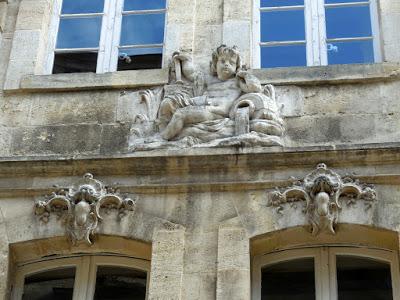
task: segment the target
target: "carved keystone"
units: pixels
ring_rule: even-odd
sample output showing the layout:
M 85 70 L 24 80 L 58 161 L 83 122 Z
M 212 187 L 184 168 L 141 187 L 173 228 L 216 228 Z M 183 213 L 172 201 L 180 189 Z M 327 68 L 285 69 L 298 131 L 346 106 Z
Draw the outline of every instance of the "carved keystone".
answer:
M 126 215 L 127 211 L 135 211 L 136 199 L 126 198 L 121 197 L 114 189 L 105 187 L 102 182 L 93 178 L 92 174 L 87 173 L 76 183 L 72 186 L 66 189 L 60 189 L 48 196 L 43 200 L 36 201 L 35 206 L 35 213 L 43 223 L 48 223 L 51 213 L 54 212 L 61 218 L 65 219 L 66 232 L 73 244 L 80 242 L 85 242 L 90 245 L 92 244 L 92 238 L 97 228 L 99 221 L 103 220 L 100 213 L 101 210 L 108 212 L 112 210 L 118 210 L 118 218 L 119 220 Z
M 372 185 L 363 184 L 351 177 L 342 177 L 338 174 L 328 169 L 325 164 L 319 164 L 316 169 L 305 177 L 303 181 L 298 181 L 291 187 L 276 190 L 268 193 L 268 206 L 277 208 L 278 213 L 282 214 L 284 204 L 290 203 L 293 208 L 295 202 L 304 201 L 305 205 L 304 213 L 306 214 L 308 221 L 312 227 L 312 234 L 316 235 L 322 231 L 335 234 L 334 226 L 337 224 L 339 214 L 342 208 L 339 202 L 339 197 L 347 197 L 347 202 L 348 206 L 353 204 L 358 200 L 363 200 L 365 204 L 366 210 L 370 209 L 373 203 L 376 199 L 376 191 Z

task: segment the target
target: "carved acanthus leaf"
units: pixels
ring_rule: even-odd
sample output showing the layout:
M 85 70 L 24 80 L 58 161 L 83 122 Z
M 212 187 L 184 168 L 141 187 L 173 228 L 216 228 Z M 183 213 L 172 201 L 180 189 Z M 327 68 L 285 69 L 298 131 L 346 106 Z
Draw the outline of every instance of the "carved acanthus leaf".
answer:
M 129 211 L 134 211 L 136 204 L 136 198 L 134 199 L 123 197 L 117 192 L 112 189 L 105 187 L 102 182 L 93 178 L 92 174 L 87 173 L 76 183 L 67 189 L 60 189 L 44 199 L 38 200 L 35 204 L 35 213 L 43 223 L 47 223 L 52 212 L 65 219 L 66 231 L 71 241 L 75 244 L 84 241 L 89 244 L 92 244 L 92 238 L 97 228 L 99 221 L 102 221 L 101 210 L 108 212 L 112 210 L 118 210 L 118 218 L 121 219 Z
M 312 227 L 312 234 L 316 236 L 319 232 L 324 231 L 335 234 L 334 228 L 337 223 L 340 211 L 342 208 L 338 200 L 342 197 L 346 197 L 348 206 L 354 204 L 359 200 L 364 200 L 366 210 L 372 207 L 372 203 L 376 200 L 376 192 L 373 186 L 361 183 L 358 180 L 351 177 L 343 177 L 331 170 L 324 164 L 319 164 L 315 170 L 309 174 L 301 181 L 296 181 L 293 186 L 282 189 L 277 189 L 268 193 L 268 206 L 276 208 L 279 214 L 283 214 L 284 205 L 288 203 L 292 203 L 300 201 L 304 201 L 305 205 L 304 213 L 306 214 L 308 221 Z

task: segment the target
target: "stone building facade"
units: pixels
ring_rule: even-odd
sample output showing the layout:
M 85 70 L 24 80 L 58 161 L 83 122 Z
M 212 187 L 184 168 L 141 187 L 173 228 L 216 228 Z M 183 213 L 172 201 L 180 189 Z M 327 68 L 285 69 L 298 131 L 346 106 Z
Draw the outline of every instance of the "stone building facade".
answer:
M 257 0 L 168 0 L 161 68 L 111 72 L 56 74 L 48 72 L 50 50 L 55 40 L 52 23 L 58 0 L 0 0 L 0 299 L 21 299 L 26 276 L 67 266 L 77 267 L 73 299 L 93 299 L 97 266 L 127 266 L 144 271 L 147 299 L 266 299 L 261 289 L 270 264 L 302 258 L 313 258 L 315 299 L 336 299 L 338 286 L 335 257 L 351 257 L 382 262 L 389 267 L 392 299 L 400 299 L 399 273 L 400 187 L 400 34 L 400 2 L 393 0 L 369 1 L 376 6 L 380 58 L 375 63 L 260 69 L 257 52 Z M 232 105 L 221 115 L 209 109 L 215 99 L 230 99 Z M 227 66 L 217 70 L 222 51 L 235 60 L 235 70 L 228 74 Z M 160 125 L 161 107 L 166 107 L 165 125 Z M 215 75 L 208 72 L 213 56 L 215 60 Z M 208 92 L 195 93 L 199 86 Z M 229 85 L 230 80 L 238 80 L 238 85 Z

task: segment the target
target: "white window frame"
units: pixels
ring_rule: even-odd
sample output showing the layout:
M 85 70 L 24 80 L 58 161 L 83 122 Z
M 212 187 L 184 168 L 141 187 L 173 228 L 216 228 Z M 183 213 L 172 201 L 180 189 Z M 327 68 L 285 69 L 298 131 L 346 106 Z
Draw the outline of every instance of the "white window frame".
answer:
M 21 300 L 23 294 L 25 277 L 38 273 L 52 270 L 70 267 L 76 267 L 74 285 L 73 300 L 92 300 L 94 296 L 96 283 L 96 275 L 98 266 L 110 266 L 130 268 L 147 272 L 146 299 L 148 298 L 148 294 L 150 273 L 150 261 L 127 257 L 122 257 L 107 255 L 91 255 L 85 256 L 53 259 L 44 261 L 23 264 L 17 267 L 15 280 L 12 291 L 11 300 Z
M 55 53 L 69 53 L 87 51 L 98 51 L 98 55 L 96 69 L 96 73 L 100 73 L 113 72 L 117 71 L 119 49 L 128 48 L 162 48 L 163 52 L 161 65 L 163 65 L 165 44 L 167 18 L 168 16 L 168 0 L 166 0 L 166 7 L 163 9 L 139 10 L 126 12 L 123 11 L 124 0 L 105 0 L 105 5 L 103 13 L 91 13 L 73 14 L 74 18 L 96 16 L 102 16 L 102 22 L 100 36 L 99 47 L 89 48 L 57 49 L 56 45 L 60 19 L 63 17 L 73 16 L 71 15 L 61 14 L 62 0 L 54 0 L 54 5 L 50 28 L 50 34 L 48 46 L 48 58 L 46 62 L 46 74 L 52 74 Z M 156 13 L 165 13 L 164 36 L 164 41 L 159 44 L 134 45 L 130 46 L 119 46 L 121 33 L 122 19 L 123 15 L 142 14 L 153 14 Z
M 390 264 L 392 284 L 393 299 L 400 299 L 400 276 L 398 256 L 395 252 L 387 250 L 350 247 L 332 246 L 330 247 L 306 248 L 300 249 L 286 250 L 257 256 L 253 258 L 252 269 L 252 300 L 261 300 L 261 278 L 262 268 L 274 264 L 297 259 L 306 258 L 314 258 L 316 300 L 337 300 L 337 286 L 336 263 L 336 256 L 341 255 L 368 258 Z
M 261 68 L 261 44 L 276 45 L 284 45 L 305 44 L 297 42 L 276 42 L 260 43 L 261 36 L 260 21 L 261 11 L 271 11 L 275 10 L 284 11 L 296 9 L 300 8 L 304 8 L 305 32 L 306 54 L 307 66 L 323 66 L 328 65 L 328 59 L 327 42 L 334 42 L 354 40 L 373 40 L 374 60 L 375 63 L 382 62 L 382 55 L 378 7 L 377 0 L 370 0 L 366 2 L 362 2 L 357 0 L 347 3 L 329 4 L 325 4 L 325 0 L 304 0 L 304 5 L 282 7 L 276 8 L 261 8 L 260 0 L 254 0 L 253 13 L 253 58 L 252 62 L 253 68 Z M 326 32 L 325 11 L 325 7 L 337 7 L 360 6 L 362 5 L 366 6 L 369 5 L 370 9 L 372 36 L 371 38 L 340 38 L 327 40 Z

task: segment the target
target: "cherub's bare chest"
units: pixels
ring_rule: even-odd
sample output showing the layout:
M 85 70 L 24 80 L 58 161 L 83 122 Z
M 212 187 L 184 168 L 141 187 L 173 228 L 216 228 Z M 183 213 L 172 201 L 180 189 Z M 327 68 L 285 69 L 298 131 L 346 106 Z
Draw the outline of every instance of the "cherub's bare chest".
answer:
M 233 97 L 237 98 L 241 94 L 241 90 L 238 85 L 236 79 L 229 79 L 231 80 L 224 81 L 212 82 L 208 83 L 207 92 L 210 97 Z

